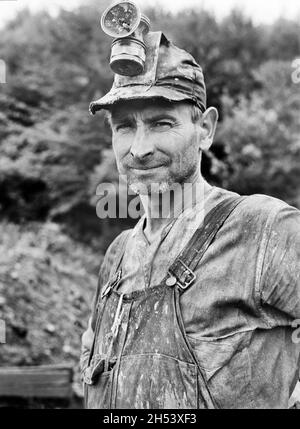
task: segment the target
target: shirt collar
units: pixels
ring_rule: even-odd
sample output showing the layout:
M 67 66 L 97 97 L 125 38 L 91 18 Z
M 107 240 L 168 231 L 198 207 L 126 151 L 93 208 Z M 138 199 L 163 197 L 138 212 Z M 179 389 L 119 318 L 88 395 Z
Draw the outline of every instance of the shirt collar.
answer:
M 215 187 L 211 186 L 204 178 L 202 181 L 194 184 L 185 184 L 183 193 L 184 195 L 184 200 L 182 205 L 182 199 L 175 205 L 174 210 L 174 216 L 163 228 L 161 232 L 161 240 L 165 238 L 172 227 L 177 220 L 183 216 L 191 216 L 195 209 L 200 210 Z M 148 242 L 144 234 L 144 230 L 146 226 L 146 214 L 144 214 L 135 226 L 132 232 L 132 237 L 143 236 L 143 239 Z

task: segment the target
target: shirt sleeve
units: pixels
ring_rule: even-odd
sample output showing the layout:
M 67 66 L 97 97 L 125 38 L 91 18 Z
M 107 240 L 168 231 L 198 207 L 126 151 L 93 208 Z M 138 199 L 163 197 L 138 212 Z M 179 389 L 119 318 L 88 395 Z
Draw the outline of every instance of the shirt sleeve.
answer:
M 96 321 L 96 307 L 103 282 L 107 274 L 107 260 L 108 250 L 101 264 L 100 269 L 98 275 L 98 279 L 97 286 L 92 305 L 91 317 L 90 317 L 88 322 L 88 326 L 86 330 L 83 334 L 81 340 L 81 346 L 80 367 L 82 379 L 83 381 L 83 376 L 88 364 L 90 352 L 92 348 L 94 339 L 94 333 Z
M 262 302 L 284 313 L 290 319 L 291 323 L 297 319 L 300 319 L 300 211 L 288 205 L 284 205 L 278 210 L 272 226 L 267 244 L 262 271 L 261 294 Z

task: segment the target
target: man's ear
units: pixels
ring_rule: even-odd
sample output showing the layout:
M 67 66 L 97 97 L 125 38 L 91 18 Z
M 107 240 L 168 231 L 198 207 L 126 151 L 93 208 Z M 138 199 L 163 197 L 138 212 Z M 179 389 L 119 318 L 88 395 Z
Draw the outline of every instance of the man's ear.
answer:
M 112 129 L 112 114 L 110 110 L 106 110 L 104 114 L 104 121 L 106 125 L 110 128 L 111 131 Z
M 218 120 L 219 116 L 218 111 L 215 107 L 209 107 L 203 114 L 201 120 L 201 124 L 200 124 L 202 129 L 201 138 L 199 145 L 201 150 L 208 150 L 211 146 L 212 145 L 216 130 Z

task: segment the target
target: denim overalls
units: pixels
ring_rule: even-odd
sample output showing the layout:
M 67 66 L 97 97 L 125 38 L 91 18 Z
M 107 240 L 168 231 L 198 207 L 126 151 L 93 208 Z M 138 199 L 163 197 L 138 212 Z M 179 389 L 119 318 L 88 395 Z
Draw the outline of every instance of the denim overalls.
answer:
M 230 214 L 244 198 L 234 197 L 225 200 L 208 213 L 201 228 L 197 230 L 188 244 L 171 266 L 162 282 L 157 286 L 127 294 L 118 293 L 118 287 L 122 279 L 122 262 L 125 246 L 124 241 L 109 280 L 103 288 L 97 303 L 97 314 L 94 341 L 86 367 L 83 372 L 85 392 L 85 407 L 93 409 L 181 409 L 218 408 L 209 390 L 205 376 L 202 371 L 185 332 L 180 307 L 180 297 L 193 283 L 195 279 L 194 271 L 213 239 Z

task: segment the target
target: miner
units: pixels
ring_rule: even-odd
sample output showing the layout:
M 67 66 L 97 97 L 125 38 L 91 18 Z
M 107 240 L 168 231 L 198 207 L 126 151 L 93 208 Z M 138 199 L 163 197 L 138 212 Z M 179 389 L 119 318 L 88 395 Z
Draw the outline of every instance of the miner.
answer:
M 201 67 L 189 53 L 175 46 L 162 32 L 149 32 L 149 22 L 133 7 L 122 2 L 103 17 L 103 25 L 115 38 L 112 49 L 111 65 L 115 75 L 112 89 L 100 99 L 91 103 L 90 109 L 93 114 L 102 109 L 106 110 L 112 133 L 112 145 L 119 173 L 126 176 L 131 190 L 138 194 L 145 212 L 134 228 L 121 233 L 110 246 L 102 263 L 89 326 L 82 339 L 81 367 L 87 408 L 178 409 L 219 408 L 286 408 L 299 376 L 300 346 L 294 331 L 300 324 L 300 212 L 282 201 L 263 195 L 243 196 L 209 184 L 201 175 L 201 156 L 212 145 L 218 120 L 218 111 L 213 107 L 207 107 L 205 83 Z M 169 201 L 168 207 L 162 207 L 164 201 Z

